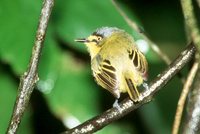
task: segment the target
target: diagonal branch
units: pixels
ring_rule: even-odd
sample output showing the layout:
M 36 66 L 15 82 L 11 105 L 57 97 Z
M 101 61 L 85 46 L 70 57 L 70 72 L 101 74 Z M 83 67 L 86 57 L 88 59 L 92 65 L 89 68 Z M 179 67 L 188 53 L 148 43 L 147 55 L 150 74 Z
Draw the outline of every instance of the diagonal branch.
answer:
M 13 112 L 7 132 L 9 134 L 14 134 L 16 133 L 22 118 L 24 112 L 29 102 L 30 97 L 36 82 L 39 80 L 37 72 L 40 56 L 42 50 L 43 44 L 45 37 L 47 27 L 49 18 L 51 14 L 52 9 L 54 2 L 54 0 L 44 0 L 43 5 L 41 12 L 39 23 L 36 35 L 36 37 L 34 45 L 32 52 L 32 54 L 27 72 L 25 72 L 23 76 L 21 78 L 18 90 L 19 90 L 19 93 L 16 99 L 15 105 L 13 111 Z
M 200 0 L 196 0 L 197 3 L 199 8 L 200 8 Z
M 198 27 L 198 23 L 196 17 L 195 18 L 194 8 L 192 4 L 192 0 L 181 0 L 181 3 L 184 17 L 187 28 L 188 26 L 189 32 L 191 35 L 192 40 L 193 40 L 195 45 L 196 45 L 198 52 L 200 52 L 200 31 Z
M 68 131 L 67 131 L 63 133 L 70 134 L 77 134 L 75 133 L 81 134 L 92 133 L 97 131 L 101 129 L 107 125 L 120 118 L 124 116 L 130 112 L 151 101 L 153 96 L 157 92 L 171 80 L 175 74 L 177 74 L 186 64 L 188 62 L 191 60 L 196 50 L 194 46 L 195 45 L 189 45 L 174 61 L 168 68 L 164 71 L 152 82 L 151 83 L 149 87 L 149 90 L 144 91 L 142 94 L 141 101 L 138 103 L 134 103 L 128 98 L 124 100 L 119 104 L 120 108 L 120 110 L 116 108 L 112 108 L 108 110 L 102 114 L 91 119 L 72 129 Z

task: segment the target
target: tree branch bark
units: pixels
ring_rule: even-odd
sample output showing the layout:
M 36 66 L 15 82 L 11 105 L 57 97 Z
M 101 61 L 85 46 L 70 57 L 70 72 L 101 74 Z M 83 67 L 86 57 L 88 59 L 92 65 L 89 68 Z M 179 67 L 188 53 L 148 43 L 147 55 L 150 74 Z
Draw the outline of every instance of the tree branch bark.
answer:
M 173 63 L 171 63 L 169 67 L 164 71 L 153 81 L 151 83 L 149 86 L 149 89 L 147 90 L 142 93 L 141 101 L 138 103 L 134 103 L 128 98 L 127 98 L 120 103 L 119 105 L 121 109 L 120 110 L 116 108 L 112 108 L 106 111 L 102 114 L 91 119 L 72 129 L 65 132 L 63 133 L 66 134 L 81 134 L 92 133 L 97 131 L 101 129 L 107 125 L 120 118 L 124 116 L 130 112 L 151 101 L 153 96 L 157 92 L 171 80 L 175 74 L 176 74 L 185 66 L 187 62 L 191 60 L 196 50 L 197 49 L 193 46 L 195 45 L 189 45 L 176 59 Z
M 44 0 L 39 21 L 38 29 L 37 30 L 36 37 L 34 45 L 32 52 L 32 54 L 27 71 L 22 75 L 18 89 L 19 92 L 17 97 L 16 100 L 9 126 L 7 130 L 7 133 L 10 134 L 14 134 L 16 133 L 22 118 L 24 112 L 29 102 L 30 97 L 34 87 L 37 81 L 39 80 L 37 72 L 40 56 L 42 50 L 43 44 L 45 37 L 47 27 L 49 18 L 51 14 L 52 9 L 54 2 L 54 0 Z
M 198 24 L 195 16 L 194 9 L 192 4 L 192 0 L 181 0 L 181 3 L 183 12 L 186 25 L 188 27 L 189 31 L 191 37 L 194 42 L 195 46 L 196 45 L 198 52 L 200 52 L 200 32 L 198 28 Z

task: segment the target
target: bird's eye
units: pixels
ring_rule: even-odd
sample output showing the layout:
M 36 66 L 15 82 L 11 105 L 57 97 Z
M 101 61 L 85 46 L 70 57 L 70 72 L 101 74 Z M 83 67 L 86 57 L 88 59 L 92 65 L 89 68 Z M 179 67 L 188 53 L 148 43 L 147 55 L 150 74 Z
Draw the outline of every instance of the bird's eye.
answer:
M 97 38 L 98 42 L 99 41 L 103 38 L 99 36 Z

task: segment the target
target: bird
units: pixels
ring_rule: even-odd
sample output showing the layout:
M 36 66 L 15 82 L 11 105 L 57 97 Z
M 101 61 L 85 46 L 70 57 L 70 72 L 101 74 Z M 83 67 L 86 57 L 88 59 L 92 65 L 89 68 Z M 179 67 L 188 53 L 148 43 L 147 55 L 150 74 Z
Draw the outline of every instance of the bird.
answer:
M 84 43 L 87 48 L 91 58 L 91 67 L 93 75 L 98 85 L 109 91 L 117 100 L 120 98 L 120 94 L 127 92 L 130 98 L 133 102 L 139 102 L 141 93 L 138 90 L 138 86 L 144 83 L 147 79 L 148 64 L 146 59 L 144 55 L 137 47 L 134 38 L 129 34 L 123 30 L 116 27 L 101 27 L 94 32 L 86 38 L 81 38 L 74 40 L 77 42 Z

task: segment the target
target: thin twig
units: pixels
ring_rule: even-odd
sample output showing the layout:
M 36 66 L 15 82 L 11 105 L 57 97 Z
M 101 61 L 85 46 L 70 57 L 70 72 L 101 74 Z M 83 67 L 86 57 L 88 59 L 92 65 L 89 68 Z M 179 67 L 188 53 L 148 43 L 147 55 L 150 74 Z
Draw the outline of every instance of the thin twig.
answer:
M 182 134 L 199 134 L 200 132 L 200 111 L 199 113 L 200 109 L 200 85 L 199 81 L 200 77 L 200 70 L 198 67 L 197 76 L 195 79 L 194 85 L 194 89 L 192 89 L 192 92 L 190 92 L 187 105 L 187 111 L 186 109 L 187 113 L 185 119 L 183 123 L 184 124 L 183 129 L 183 130 Z
M 187 133 L 194 134 L 199 134 L 200 132 L 200 83 L 199 85 L 200 79 L 200 68 L 199 66 L 197 73 L 197 77 L 194 82 L 194 88 L 191 93 L 191 95 L 188 102 L 187 109 L 186 120 L 183 121 L 186 121 L 182 124 L 184 124 L 183 134 L 189 134 Z M 181 3 L 184 17 L 187 28 L 188 29 L 189 37 L 193 40 L 196 47 L 198 51 L 197 50 L 196 58 L 195 60 L 200 63 L 200 54 L 199 56 L 200 48 L 200 31 L 198 27 L 197 18 L 195 15 L 195 11 L 193 5 L 192 0 L 181 0 Z M 200 3 L 197 0 L 198 4 Z
M 16 133 L 22 118 L 24 112 L 27 107 L 32 92 L 36 82 L 39 80 L 37 72 L 40 56 L 42 50 L 43 44 L 45 37 L 47 27 L 49 18 L 51 14 L 52 9 L 54 2 L 54 0 L 44 0 L 43 5 L 41 12 L 39 23 L 36 35 L 36 37 L 34 45 L 32 52 L 32 55 L 30 61 L 29 66 L 27 70 L 21 78 L 20 83 L 18 89 L 19 93 L 16 99 L 15 105 L 13 111 L 13 112 L 7 132 L 9 134 L 14 134 Z
M 192 67 L 186 80 L 186 83 L 184 85 L 180 98 L 178 102 L 176 113 L 173 126 L 172 133 L 173 134 L 178 134 L 179 130 L 179 126 L 180 126 L 181 119 L 184 107 L 187 96 L 190 90 L 195 76 L 198 69 L 198 62 L 195 62 Z
M 196 0 L 197 3 L 200 9 L 200 0 Z
M 194 9 L 192 4 L 192 0 L 181 0 L 181 3 L 184 16 L 185 20 L 185 22 L 187 26 L 189 29 L 189 33 L 191 34 L 192 40 L 193 40 L 195 45 L 196 45 L 198 52 L 200 52 L 200 30 L 199 32 L 197 21 L 195 16 Z
M 165 53 L 161 51 L 162 50 L 144 34 L 140 27 L 138 27 L 138 25 L 126 15 L 124 11 L 121 9 L 115 1 L 116 0 L 111 0 L 113 4 L 117 10 L 121 15 L 127 23 L 131 28 L 139 33 L 141 33 L 142 38 L 147 41 L 148 41 L 148 45 L 151 47 L 154 52 L 158 54 L 159 58 L 160 56 L 161 58 L 165 63 L 169 65 L 171 62 L 169 58 Z
M 151 101 L 152 98 L 156 92 L 157 92 L 171 80 L 173 76 L 177 73 L 184 67 L 187 62 L 191 60 L 194 54 L 196 49 L 195 49 L 194 45 L 189 45 L 177 58 L 173 63 L 149 85 L 149 89 L 145 91 L 142 94 L 141 101 L 138 103 L 134 103 L 128 98 L 124 100 L 119 104 L 120 108 L 120 110 L 116 108 L 112 108 L 108 110 L 102 114 L 91 119 L 72 129 L 63 133 L 70 134 L 81 134 L 92 133 L 97 131 L 101 129 L 112 122 L 124 116 L 130 112 Z
M 123 10 L 121 9 L 115 1 L 116 0 L 111 0 L 113 5 L 114 5 L 117 10 L 127 23 L 130 27 L 139 33 L 143 33 L 143 32 L 139 26 L 127 16 Z

